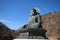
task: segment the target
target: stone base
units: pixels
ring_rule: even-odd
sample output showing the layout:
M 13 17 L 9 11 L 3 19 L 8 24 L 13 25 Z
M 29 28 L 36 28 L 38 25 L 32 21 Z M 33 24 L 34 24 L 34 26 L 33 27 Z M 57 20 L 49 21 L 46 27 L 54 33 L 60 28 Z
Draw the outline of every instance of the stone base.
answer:
M 20 30 L 20 36 L 19 34 L 17 38 L 18 38 L 22 39 L 20 38 L 25 39 L 44 39 L 42 38 L 46 39 L 47 38 L 45 32 L 46 34 L 46 30 L 45 30 L 42 28 L 34 28 L 28 29 L 24 28 Z

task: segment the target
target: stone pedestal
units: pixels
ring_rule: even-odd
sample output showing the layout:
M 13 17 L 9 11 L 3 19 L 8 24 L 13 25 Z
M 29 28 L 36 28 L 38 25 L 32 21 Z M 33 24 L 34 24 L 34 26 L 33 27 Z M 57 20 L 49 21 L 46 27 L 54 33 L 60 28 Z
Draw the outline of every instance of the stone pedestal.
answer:
M 41 28 L 37 28 L 27 29 L 25 28 L 20 30 L 20 35 L 16 38 L 21 39 L 43 39 L 47 38 L 45 34 L 46 32 L 47 31 Z

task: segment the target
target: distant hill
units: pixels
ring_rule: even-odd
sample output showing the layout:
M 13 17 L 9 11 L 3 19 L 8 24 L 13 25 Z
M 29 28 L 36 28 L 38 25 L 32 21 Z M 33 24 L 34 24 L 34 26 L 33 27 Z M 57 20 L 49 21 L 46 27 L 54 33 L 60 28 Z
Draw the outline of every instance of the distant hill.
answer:
M 1 22 L 0 23 L 0 37 L 7 36 L 8 36 L 11 30 L 12 29 L 10 29 L 5 25 Z
M 6 25 L 1 22 L 0 23 L 0 36 L 1 38 L 8 37 L 9 38 L 10 37 L 15 38 L 15 37 L 18 33 L 17 34 L 15 30 L 12 30 L 6 26 Z

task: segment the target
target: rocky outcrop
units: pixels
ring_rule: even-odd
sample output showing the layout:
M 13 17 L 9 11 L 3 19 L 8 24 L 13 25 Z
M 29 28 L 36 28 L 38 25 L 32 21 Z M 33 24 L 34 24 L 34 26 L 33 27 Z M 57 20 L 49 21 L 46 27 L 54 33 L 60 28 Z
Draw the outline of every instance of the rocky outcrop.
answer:
M 5 25 L 1 22 L 0 23 L 0 38 L 15 38 L 16 36 L 17 35 L 19 34 L 14 30 L 12 30 Z
M 10 30 L 7 26 L 0 22 L 0 37 L 8 36 L 11 30 L 11 28 Z
M 60 12 L 55 12 L 53 13 L 49 13 L 43 16 L 42 17 L 42 24 L 43 28 L 47 30 L 46 35 L 48 38 L 60 38 Z

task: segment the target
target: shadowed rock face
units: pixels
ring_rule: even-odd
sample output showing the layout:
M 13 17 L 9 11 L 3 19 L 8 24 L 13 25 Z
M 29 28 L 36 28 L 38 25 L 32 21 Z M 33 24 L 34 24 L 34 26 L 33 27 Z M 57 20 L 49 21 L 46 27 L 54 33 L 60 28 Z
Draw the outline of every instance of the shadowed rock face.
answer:
M 7 26 L 0 22 L 0 37 L 8 36 L 9 34 L 8 33 L 12 30 L 7 27 Z
M 7 26 L 0 22 L 0 40 L 10 40 L 11 39 L 12 40 L 13 38 L 11 34 L 11 28 L 10 30 Z
M 56 13 L 49 14 L 42 16 L 42 24 L 43 28 L 47 30 L 46 35 L 48 38 L 60 38 L 60 12 L 56 12 Z
M 15 38 L 15 36 L 19 33 L 17 33 L 14 31 L 10 29 L 5 25 L 1 22 L 0 23 L 0 40 L 4 40 L 4 38 L 7 39 L 5 38 L 10 39 L 8 38 L 12 39 L 10 38 Z

